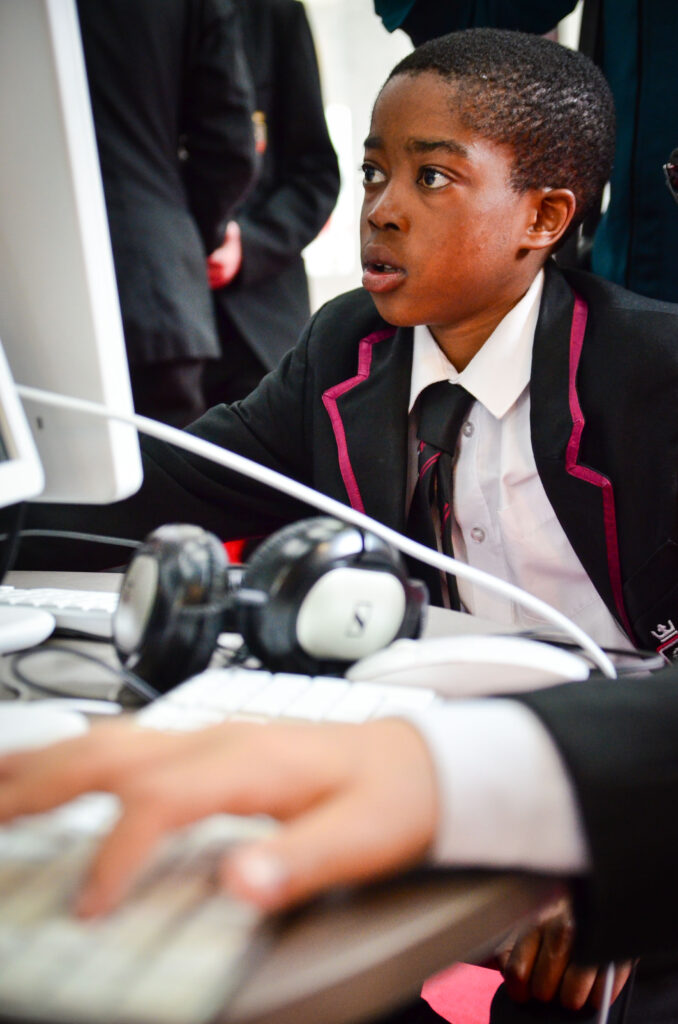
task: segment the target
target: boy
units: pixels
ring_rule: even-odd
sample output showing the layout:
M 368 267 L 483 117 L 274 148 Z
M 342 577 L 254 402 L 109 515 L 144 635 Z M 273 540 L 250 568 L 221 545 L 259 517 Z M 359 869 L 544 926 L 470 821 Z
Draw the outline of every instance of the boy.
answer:
M 232 407 L 216 406 L 190 430 L 281 471 L 403 530 L 416 476 L 417 400 L 425 387 L 438 380 L 459 381 L 476 400 L 464 423 L 454 477 L 452 543 L 456 555 L 521 585 L 565 612 L 603 645 L 657 647 L 661 626 L 678 613 L 676 510 L 678 449 L 675 409 L 678 382 L 677 309 L 638 298 L 585 274 L 562 274 L 548 258 L 596 200 L 610 172 L 614 137 L 613 105 L 603 77 L 584 57 L 538 37 L 481 29 L 433 40 L 396 66 L 377 99 L 366 147 L 361 235 L 365 290 L 340 297 L 317 313 L 294 350 L 246 401 Z M 298 505 L 211 465 L 153 441 L 145 445 L 145 483 L 139 495 L 107 510 L 47 510 L 49 524 L 140 537 L 168 518 L 198 522 L 224 537 L 263 534 L 304 513 Z M 460 584 L 460 602 L 469 610 L 500 621 L 525 622 L 523 614 Z M 56 563 L 46 552 L 31 563 L 75 568 L 72 552 Z

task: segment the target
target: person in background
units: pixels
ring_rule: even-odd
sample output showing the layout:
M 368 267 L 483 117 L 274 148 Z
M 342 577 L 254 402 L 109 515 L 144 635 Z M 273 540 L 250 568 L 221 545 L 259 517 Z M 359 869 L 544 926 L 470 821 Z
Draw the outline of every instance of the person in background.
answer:
M 209 405 L 244 398 L 295 343 L 310 314 L 309 293 L 302 252 L 324 226 L 335 204 L 339 188 L 338 165 L 325 120 L 315 48 L 304 7 L 298 0 L 234 0 L 240 15 L 244 46 L 255 87 L 256 110 L 254 114 L 256 145 L 262 161 L 256 184 L 227 225 L 222 244 L 207 258 L 208 274 L 214 297 L 221 350 L 220 362 L 205 367 L 204 388 Z
M 234 6 L 229 0 L 77 0 L 135 406 L 136 412 L 182 427 L 206 410 L 201 381 L 203 363 L 220 353 L 204 260 L 220 239 L 231 212 L 251 184 L 256 166 L 252 128 L 253 94 Z
M 584 18 L 589 26 L 586 52 L 596 60 L 612 87 L 618 119 L 616 154 L 610 182 L 610 203 L 595 232 L 590 268 L 596 273 L 641 294 L 666 301 L 678 302 L 678 224 L 671 198 L 663 184 L 662 167 L 675 145 L 678 128 L 674 99 L 678 88 L 678 9 L 674 0 L 584 0 Z M 577 0 L 374 0 L 375 8 L 389 31 L 401 27 L 416 44 L 454 30 L 482 26 L 546 33 L 575 8 Z

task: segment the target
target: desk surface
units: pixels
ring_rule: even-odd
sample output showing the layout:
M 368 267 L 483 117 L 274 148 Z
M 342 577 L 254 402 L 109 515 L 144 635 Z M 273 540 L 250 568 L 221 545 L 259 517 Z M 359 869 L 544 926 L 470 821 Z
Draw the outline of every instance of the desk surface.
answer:
M 557 891 L 553 880 L 508 875 L 452 873 L 424 874 L 353 892 L 344 899 L 310 906 L 288 921 L 263 961 L 251 972 L 228 1009 L 227 1024 L 297 1024 L 301 1023 L 344 1024 L 365 1020 L 417 997 L 425 978 L 457 961 L 485 957 L 516 922 L 545 904 Z
M 294 1024 L 316 1021 L 326 1024 L 348 1024 L 370 1018 L 415 997 L 426 977 L 456 961 L 484 956 L 514 923 L 537 909 L 555 894 L 556 884 L 550 880 L 511 875 L 430 872 L 327 898 L 285 918 L 265 956 L 255 965 L 229 1007 L 225 1020 L 230 1024 Z M 119 574 L 14 572 L 6 580 L 16 586 L 50 586 L 108 590 L 118 589 Z M 429 619 L 429 635 L 458 630 L 457 613 L 435 611 Z M 488 624 L 464 618 L 466 631 L 486 631 Z M 97 649 L 103 653 L 111 648 L 98 642 Z

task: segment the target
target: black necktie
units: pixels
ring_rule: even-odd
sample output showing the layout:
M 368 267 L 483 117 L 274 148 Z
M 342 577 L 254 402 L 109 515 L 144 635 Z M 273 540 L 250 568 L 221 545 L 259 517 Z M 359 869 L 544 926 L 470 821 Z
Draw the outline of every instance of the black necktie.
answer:
M 420 395 L 418 438 L 418 477 L 408 519 L 408 533 L 410 537 L 436 550 L 437 544 L 432 511 L 435 502 L 440 524 L 443 553 L 452 555 L 451 529 L 453 460 L 462 423 L 474 399 L 461 385 L 440 381 L 427 387 Z M 418 563 L 416 570 L 428 586 L 432 603 L 442 604 L 440 575 L 436 570 Z M 451 608 L 459 608 L 459 597 L 454 576 L 447 576 Z

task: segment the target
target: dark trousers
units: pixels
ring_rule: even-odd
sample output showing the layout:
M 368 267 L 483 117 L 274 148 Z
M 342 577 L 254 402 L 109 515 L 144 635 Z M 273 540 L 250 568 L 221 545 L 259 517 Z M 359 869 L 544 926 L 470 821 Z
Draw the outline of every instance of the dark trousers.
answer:
M 266 373 L 267 369 L 232 322 L 217 300 L 214 301 L 222 356 L 218 359 L 210 362 L 206 365 L 203 381 L 203 389 L 209 407 L 223 402 L 228 404 L 246 397 L 255 388 Z
M 435 1013 L 424 999 L 418 998 L 410 1004 L 390 1013 L 374 1019 L 370 1024 L 446 1024 L 445 1019 Z

